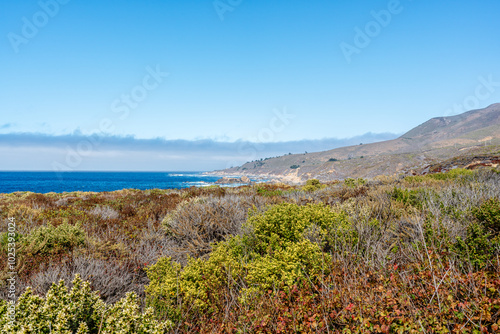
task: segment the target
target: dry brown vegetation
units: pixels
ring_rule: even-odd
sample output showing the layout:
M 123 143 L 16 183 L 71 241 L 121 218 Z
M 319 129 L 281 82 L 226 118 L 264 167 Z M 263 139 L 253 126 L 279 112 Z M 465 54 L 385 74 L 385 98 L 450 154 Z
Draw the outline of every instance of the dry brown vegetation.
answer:
M 49 194 L 17 193 L 0 195 L 1 218 L 15 217 L 20 235 L 18 257 L 19 287 L 31 285 L 36 293 L 44 295 L 52 283 L 62 279 L 69 285 L 77 272 L 108 302 L 114 302 L 135 290 L 143 304 L 154 299 L 168 306 L 168 313 L 156 308 L 158 318 L 168 317 L 176 324 L 171 332 L 283 333 L 296 332 L 319 333 L 342 332 L 495 332 L 500 327 L 500 203 L 500 173 L 486 169 L 472 172 L 458 169 L 451 173 L 401 178 L 380 177 L 370 181 L 354 180 L 324 185 L 313 183 L 301 188 L 280 184 L 265 184 L 232 188 L 209 187 L 180 190 L 126 190 L 106 193 L 80 193 Z M 266 251 L 247 222 L 250 209 L 256 217 L 284 203 L 298 206 L 298 212 L 309 205 L 321 205 L 345 218 L 342 232 L 323 230 L 314 222 L 301 217 L 311 224 L 297 241 L 318 246 L 327 262 L 320 273 L 301 269 L 292 285 L 273 280 L 270 288 L 248 290 L 247 270 L 251 270 L 252 248 Z M 152 282 L 169 289 L 168 282 L 146 273 L 146 268 L 167 269 L 153 265 L 166 257 L 179 266 L 179 281 L 184 280 L 182 272 L 194 270 L 189 279 L 211 293 L 194 297 L 179 289 L 171 305 L 153 289 L 146 296 L 145 287 Z M 228 270 L 224 263 L 211 263 L 212 255 L 225 247 L 230 251 L 235 244 L 248 250 L 240 260 L 249 261 L 236 278 L 229 274 L 226 281 L 211 276 L 212 264 L 217 275 Z M 7 253 L 1 249 L 2 269 Z M 276 250 L 264 256 L 270 260 Z M 4 298 L 5 289 L 1 287 L 0 297 Z M 7 231 L 5 223 L 0 233 Z

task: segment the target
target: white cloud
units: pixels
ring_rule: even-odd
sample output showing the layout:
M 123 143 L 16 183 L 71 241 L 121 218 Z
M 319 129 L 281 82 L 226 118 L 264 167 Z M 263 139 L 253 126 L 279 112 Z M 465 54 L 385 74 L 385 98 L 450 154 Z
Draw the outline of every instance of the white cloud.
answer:
M 166 140 L 161 138 L 149 139 L 137 139 L 132 136 L 106 136 L 102 137 L 86 136 L 78 133 L 57 136 L 35 133 L 11 133 L 9 134 L 0 134 L 0 152 L 3 158 L 0 162 L 0 170 L 53 170 L 56 166 L 63 170 L 147 170 L 151 171 L 174 170 L 209 170 L 226 168 L 232 165 L 239 165 L 251 160 L 293 153 L 313 152 L 362 143 L 368 143 L 397 138 L 396 134 L 387 133 L 379 134 L 368 133 L 360 136 L 342 139 L 328 138 L 320 140 L 305 140 L 285 142 L 255 143 L 244 141 L 227 142 L 210 140 Z

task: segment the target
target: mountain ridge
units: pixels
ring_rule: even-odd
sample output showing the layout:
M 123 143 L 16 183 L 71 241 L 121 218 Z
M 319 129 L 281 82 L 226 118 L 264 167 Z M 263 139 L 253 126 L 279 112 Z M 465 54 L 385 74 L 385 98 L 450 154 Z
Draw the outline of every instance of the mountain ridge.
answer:
M 373 177 L 379 175 L 390 175 L 398 173 L 413 173 L 417 170 L 422 170 L 426 167 L 465 153 L 470 154 L 469 149 L 475 149 L 488 154 L 482 146 L 489 146 L 493 151 L 500 147 L 500 103 L 495 103 L 485 108 L 472 110 L 454 116 L 434 117 L 410 130 L 396 139 L 367 144 L 348 146 L 325 151 L 300 154 L 295 154 L 249 162 L 241 166 L 213 172 L 219 175 L 242 175 L 275 178 L 289 182 L 299 183 L 310 178 L 317 178 L 323 181 L 329 181 L 351 177 Z

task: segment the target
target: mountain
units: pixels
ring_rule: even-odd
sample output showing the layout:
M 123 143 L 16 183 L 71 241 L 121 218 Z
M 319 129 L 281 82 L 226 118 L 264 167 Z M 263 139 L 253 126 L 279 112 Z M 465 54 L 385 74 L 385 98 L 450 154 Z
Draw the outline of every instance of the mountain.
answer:
M 398 173 L 408 174 L 424 171 L 434 164 L 459 156 L 479 154 L 485 155 L 494 154 L 500 149 L 500 102 L 483 109 L 473 110 L 454 116 L 433 118 L 409 131 L 397 139 L 368 144 L 344 147 L 321 152 L 287 155 L 279 157 L 250 162 L 238 167 L 212 172 L 219 175 L 245 175 L 275 178 L 290 182 L 301 182 L 310 178 L 317 178 L 323 181 L 328 181 L 350 177 L 373 177 L 379 175 L 390 175 Z
M 486 141 L 490 140 L 489 137 L 496 138 L 500 137 L 500 104 L 494 104 L 486 108 L 470 111 L 454 116 L 433 118 L 411 130 L 399 138 L 400 139 L 415 142 L 419 145 L 443 146 L 452 143 L 474 144 L 481 140 Z

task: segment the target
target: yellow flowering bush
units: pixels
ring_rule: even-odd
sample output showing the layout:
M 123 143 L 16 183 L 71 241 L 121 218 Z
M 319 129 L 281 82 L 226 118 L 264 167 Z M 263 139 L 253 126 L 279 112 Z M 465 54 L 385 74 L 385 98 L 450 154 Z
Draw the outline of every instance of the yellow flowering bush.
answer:
M 213 250 L 208 258 L 190 259 L 184 269 L 169 258 L 163 258 L 146 270 L 151 283 L 146 289 L 148 306 L 153 306 L 162 316 L 175 317 L 180 316 L 180 301 L 200 309 L 216 311 L 221 290 L 228 290 L 238 293 L 241 301 L 250 293 L 266 290 L 275 286 L 290 287 L 301 279 L 307 277 L 313 282 L 327 270 L 331 257 L 325 250 L 335 234 L 343 233 L 349 234 L 348 221 L 344 213 L 333 212 L 330 207 L 320 204 L 311 204 L 304 206 L 287 203 L 283 203 L 269 208 L 261 214 L 256 210 L 252 211 L 244 229 L 245 233 L 213 245 Z M 312 230 L 316 238 L 311 240 Z
M 272 207 L 262 214 L 252 213 L 248 220 L 248 224 L 257 242 L 256 246 L 257 250 L 262 250 L 269 247 L 273 249 L 281 244 L 288 242 L 298 242 L 304 238 L 304 234 L 310 227 L 314 226 L 318 227 L 322 236 L 325 237 L 331 232 L 338 229 L 344 229 L 349 226 L 348 220 L 344 213 L 339 213 L 335 212 L 329 207 L 323 204 L 309 204 L 305 206 L 300 206 L 290 203 L 284 203 Z
M 187 265 L 182 269 L 179 264 L 166 257 L 161 258 L 153 265 L 146 270 L 151 283 L 146 287 L 147 303 L 151 306 L 161 315 L 175 318 L 179 316 L 178 310 L 173 307 L 182 299 L 198 308 L 205 308 L 212 304 L 209 299 L 213 297 L 211 292 L 230 285 L 242 275 L 244 268 L 242 248 L 237 245 L 241 240 L 238 236 L 214 246 L 214 250 L 208 259 L 198 258 L 190 258 Z M 215 303 L 211 308 L 216 308 Z
M 283 283 L 284 286 L 292 286 L 298 279 L 307 275 L 313 280 L 319 275 L 326 271 L 325 263 L 328 263 L 331 259 L 330 254 L 323 253 L 318 245 L 307 240 L 301 240 L 300 242 L 290 243 L 284 247 L 276 250 L 263 256 L 256 257 L 248 268 L 248 272 L 246 279 L 249 286 L 260 289 L 268 289 Z

